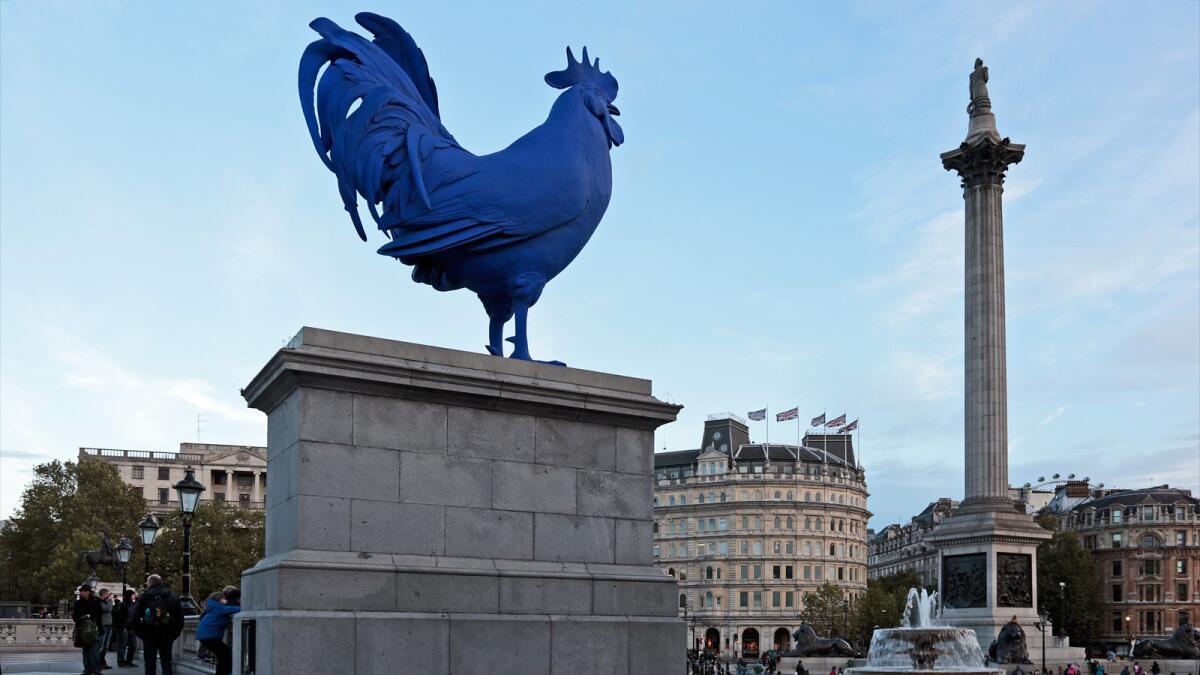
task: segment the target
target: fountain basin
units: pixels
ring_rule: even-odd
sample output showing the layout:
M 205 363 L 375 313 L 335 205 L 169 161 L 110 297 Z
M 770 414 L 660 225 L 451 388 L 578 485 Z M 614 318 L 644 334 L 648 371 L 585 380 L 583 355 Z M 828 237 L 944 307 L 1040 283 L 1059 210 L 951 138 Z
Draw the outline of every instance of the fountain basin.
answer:
M 924 673 L 947 675 L 954 673 L 978 675 L 998 675 L 1005 671 L 985 667 L 983 654 L 978 644 L 974 631 L 965 628 L 929 626 L 879 629 L 874 631 L 866 665 L 849 671 L 853 675 L 895 674 L 900 672 L 917 674 Z

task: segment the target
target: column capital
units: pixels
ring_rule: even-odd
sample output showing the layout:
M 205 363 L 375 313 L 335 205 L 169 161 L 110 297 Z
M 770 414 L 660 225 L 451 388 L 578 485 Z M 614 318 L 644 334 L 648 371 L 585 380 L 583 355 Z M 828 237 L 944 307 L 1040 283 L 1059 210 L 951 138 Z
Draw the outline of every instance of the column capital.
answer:
M 1009 166 L 1020 162 L 1024 155 L 1025 145 L 1012 143 L 1009 138 L 997 139 L 984 134 L 964 142 L 957 148 L 940 155 L 944 169 L 956 171 L 960 176 L 963 189 L 982 186 L 1002 186 L 1005 172 Z

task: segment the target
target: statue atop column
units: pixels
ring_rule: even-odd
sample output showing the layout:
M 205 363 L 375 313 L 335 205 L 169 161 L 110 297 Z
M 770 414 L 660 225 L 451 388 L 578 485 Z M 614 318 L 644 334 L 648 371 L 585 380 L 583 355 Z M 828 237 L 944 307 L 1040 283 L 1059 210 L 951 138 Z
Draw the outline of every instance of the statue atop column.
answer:
M 988 75 L 988 68 L 984 65 L 981 58 L 976 58 L 974 69 L 969 76 L 970 102 L 968 106 L 967 112 L 970 113 L 978 106 L 983 105 L 990 107 L 990 100 L 987 87 Z

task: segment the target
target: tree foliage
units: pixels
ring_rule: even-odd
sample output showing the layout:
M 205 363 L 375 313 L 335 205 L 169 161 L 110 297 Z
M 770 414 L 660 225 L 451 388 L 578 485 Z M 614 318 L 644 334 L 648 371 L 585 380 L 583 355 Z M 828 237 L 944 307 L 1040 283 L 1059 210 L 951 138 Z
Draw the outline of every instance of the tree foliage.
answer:
M 227 585 L 240 586 L 241 573 L 262 558 L 264 551 L 264 512 L 236 507 L 229 502 L 201 502 L 192 518 L 191 541 L 191 554 L 192 595 L 202 607 L 206 595 Z M 151 570 L 161 575 L 174 592 L 182 592 L 182 516 L 176 512 L 159 518 L 163 529 L 152 552 Z
M 877 628 L 895 627 L 899 625 L 909 589 L 922 587 L 920 578 L 915 571 L 905 571 L 897 574 L 869 580 L 867 590 L 852 605 L 852 619 L 847 639 L 858 649 L 864 652 L 869 645 L 873 632 Z
M 1058 532 L 1050 540 L 1038 546 L 1038 593 L 1040 605 L 1049 612 L 1055 633 L 1068 635 L 1074 645 L 1086 645 L 1099 639 L 1103 618 L 1103 591 L 1090 553 L 1084 549 L 1078 536 L 1072 532 Z M 1065 582 L 1066 587 L 1060 587 L 1060 582 Z
M 799 616 L 801 622 L 810 626 L 821 637 L 843 637 L 848 634 L 850 605 L 841 588 L 825 583 L 815 591 L 803 595 L 803 608 Z
M 75 588 L 89 575 L 80 557 L 82 551 L 99 549 L 102 534 L 107 532 L 114 547 L 124 535 L 134 544 L 138 541 L 136 526 L 145 512 L 145 502 L 137 489 L 124 483 L 113 465 L 103 461 L 86 459 L 79 462 L 61 462 L 57 460 L 34 467 L 34 478 L 26 488 L 8 527 L 0 533 L 0 563 L 6 566 L 10 575 L 10 588 L 15 596 L 35 604 L 50 604 L 73 597 Z M 102 580 L 119 581 L 119 573 L 108 567 L 100 567 L 97 572 Z

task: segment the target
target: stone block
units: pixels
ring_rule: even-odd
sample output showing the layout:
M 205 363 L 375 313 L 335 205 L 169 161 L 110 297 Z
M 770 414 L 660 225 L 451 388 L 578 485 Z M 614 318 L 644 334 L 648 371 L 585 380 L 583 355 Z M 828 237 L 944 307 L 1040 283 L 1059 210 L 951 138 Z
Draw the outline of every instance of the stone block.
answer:
M 400 489 L 400 453 L 394 450 L 302 441 L 298 445 L 300 472 L 297 490 L 300 494 L 350 497 L 369 500 L 398 501 Z
M 265 516 L 265 531 L 264 540 L 265 556 L 273 556 L 291 550 L 296 547 L 299 514 L 296 500 L 294 496 L 291 500 L 268 507 Z
M 268 460 L 276 454 L 292 446 L 299 440 L 300 420 L 300 399 L 302 395 L 300 391 L 294 391 L 268 413 Z
M 353 396 L 347 393 L 315 388 L 306 388 L 300 391 L 299 412 L 299 440 L 347 444 L 353 444 Z
M 616 449 L 616 470 L 621 472 L 653 475 L 654 432 L 649 430 L 624 428 L 617 428 L 615 437 Z
M 271 631 L 270 669 L 265 671 L 271 675 L 290 675 L 298 673 L 346 673 L 346 666 L 355 662 L 355 622 L 352 615 L 342 615 L 338 613 L 316 613 L 310 616 L 302 617 L 293 615 L 275 616 L 270 621 Z
M 278 571 L 279 587 L 278 608 L 287 609 L 357 611 L 390 611 L 396 609 L 396 573 L 389 571 L 370 571 L 323 569 L 302 569 L 286 568 Z
M 277 507 L 268 514 L 268 522 L 274 519 L 285 528 L 291 529 L 296 548 L 323 550 L 349 550 L 350 514 L 350 499 L 298 495 L 287 502 Z
M 356 621 L 356 651 L 355 672 L 360 675 L 371 674 L 389 674 L 401 672 L 422 673 L 450 673 L 449 658 L 449 624 L 447 620 L 430 617 L 418 619 L 397 618 L 384 614 L 380 615 L 360 615 Z
M 450 621 L 450 673 L 519 673 L 523 675 L 550 675 L 550 623 L 548 619 L 530 617 L 526 619 L 508 617 L 500 619 L 466 619 Z
M 652 474 L 640 475 L 581 469 L 577 473 L 577 512 L 581 515 L 587 515 L 634 519 L 652 519 Z
M 586 615 L 591 613 L 592 591 L 592 581 L 585 579 L 561 579 L 542 577 L 500 577 L 499 582 L 499 611 L 503 613 L 522 614 L 543 614 Z
M 677 585 L 673 583 L 654 581 L 622 581 L 597 579 L 593 583 L 593 613 L 597 615 L 666 616 L 675 616 L 678 610 L 677 595 Z
M 520 559 L 530 559 L 533 555 L 533 514 L 523 512 L 455 507 L 446 507 L 446 537 L 445 554 L 449 556 Z
M 552 622 L 551 673 L 586 673 L 590 675 L 624 675 L 628 674 L 629 641 L 638 637 L 631 637 L 625 621 L 563 620 Z M 663 663 L 664 672 L 669 672 L 669 664 Z
M 446 453 L 447 427 L 447 409 L 446 405 L 378 396 L 354 395 L 353 445 L 440 454 Z
M 615 454 L 615 427 L 604 425 L 551 418 L 537 418 L 535 449 L 537 462 L 551 465 L 598 469 L 612 471 L 616 469 Z
M 397 553 L 431 555 L 443 555 L 445 550 L 445 510 L 442 506 L 361 500 L 355 499 L 352 504 L 350 536 L 351 550 L 378 553 Z
M 538 560 L 610 563 L 614 562 L 614 520 L 605 518 L 537 513 L 535 517 L 535 544 L 534 557 Z
M 487 460 L 409 452 L 401 454 L 400 497 L 402 502 L 490 508 L 492 504 L 491 476 L 491 462 Z
M 265 504 L 268 509 L 284 502 L 296 495 L 300 470 L 298 454 L 299 441 L 286 448 L 271 455 L 267 463 L 267 471 L 271 481 L 270 488 L 267 492 Z
M 397 574 L 397 606 L 402 611 L 411 612 L 496 613 L 498 606 L 498 577 L 449 573 L 434 573 L 428 574 L 401 572 Z
M 631 621 L 626 624 L 628 632 L 628 649 L 629 657 L 627 674 L 632 675 L 684 675 L 686 660 L 687 638 L 685 626 L 681 619 L 674 618 L 661 621 Z M 760 636 L 760 640 L 768 640 L 770 636 Z
M 447 429 L 448 436 L 447 447 L 450 454 L 484 458 L 525 462 L 534 462 L 534 418 L 530 416 L 470 408 L 453 407 L 449 409 Z
M 651 521 L 635 520 L 625 520 L 617 519 L 615 523 L 615 563 L 619 564 L 640 565 L 649 565 L 653 563 L 652 557 L 653 537 Z
M 493 507 L 501 509 L 550 513 L 575 514 L 577 500 L 576 469 L 556 467 L 545 465 L 498 461 L 493 463 Z

